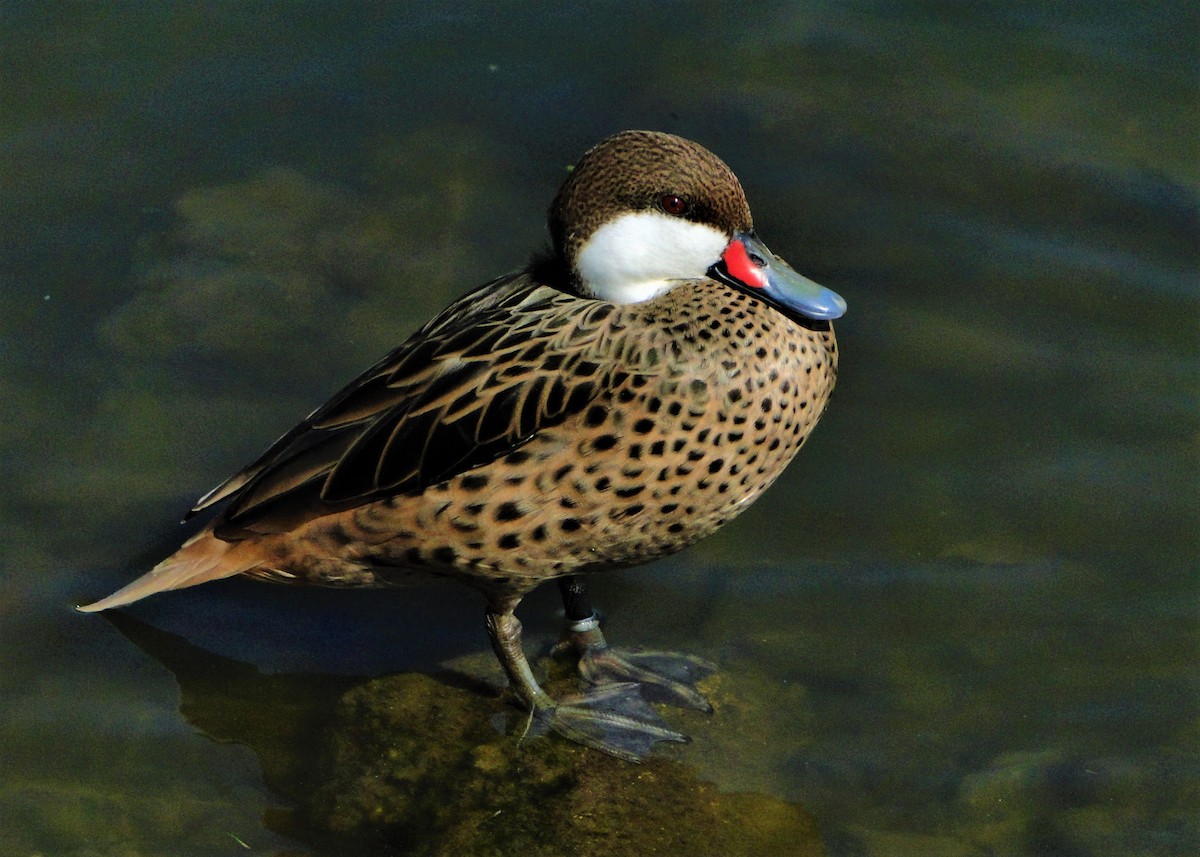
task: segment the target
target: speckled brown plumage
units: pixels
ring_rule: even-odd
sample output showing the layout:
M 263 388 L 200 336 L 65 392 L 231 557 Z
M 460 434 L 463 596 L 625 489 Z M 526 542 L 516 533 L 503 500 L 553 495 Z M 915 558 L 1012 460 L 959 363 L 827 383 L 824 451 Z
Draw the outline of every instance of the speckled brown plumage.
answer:
M 557 576 L 643 562 L 681 549 L 709 534 L 747 507 L 782 472 L 820 417 L 836 375 L 836 350 L 831 330 L 804 328 L 746 296 L 712 284 L 675 289 L 657 301 L 621 307 L 554 296 L 537 298 L 539 287 L 520 277 L 498 289 L 531 302 L 540 327 L 529 329 L 518 320 L 463 373 L 478 390 L 455 384 L 436 397 L 411 396 L 406 382 L 395 382 L 398 400 L 411 404 L 412 421 L 431 414 L 416 438 L 392 417 L 354 407 L 353 441 L 332 435 L 326 442 L 342 456 L 314 470 L 334 502 L 355 502 L 352 508 L 297 521 L 316 507 L 317 478 L 271 502 L 275 481 L 253 483 L 218 526 L 218 533 L 235 537 L 287 527 L 285 533 L 258 535 L 265 557 L 251 575 L 275 579 L 297 578 L 324 585 L 380 585 L 403 578 L 392 569 L 420 569 L 462 578 L 494 599 L 518 598 L 538 583 Z M 439 462 L 460 452 L 429 451 L 444 433 L 460 436 L 459 422 L 476 438 L 483 420 L 480 404 L 513 366 L 522 367 L 521 386 L 498 420 L 499 445 L 477 444 L 492 460 L 447 478 L 413 452 L 422 450 Z M 370 442 L 371 429 L 403 439 L 390 445 Z M 269 472 L 287 486 L 293 474 L 276 462 Z M 557 337 L 569 355 L 541 348 L 547 337 Z M 402 354 L 371 377 L 395 376 Z M 317 412 L 314 426 L 339 425 L 329 413 Z M 383 402 L 369 379 L 361 387 Z M 420 479 L 423 464 L 435 478 Z M 381 475 L 402 474 L 386 483 Z M 362 503 L 382 491 L 388 496 Z
M 638 758 L 653 741 L 683 738 L 654 724 L 649 709 L 624 718 L 636 741 L 597 731 L 594 713 L 554 714 L 577 708 L 549 700 L 529 674 L 513 609 L 527 591 L 550 579 L 638 564 L 680 550 L 713 532 L 749 506 L 781 473 L 816 425 L 835 384 L 837 353 L 831 324 L 781 310 L 735 279 L 689 278 L 640 303 L 612 303 L 593 297 L 575 272 L 576 254 L 601 225 L 628 212 L 653 211 L 668 192 L 688 201 L 684 218 L 769 256 L 753 236 L 750 212 L 737 179 L 719 159 L 692 142 L 653 132 L 625 132 L 585 154 L 555 200 L 550 217 L 553 258 L 483 286 L 460 299 L 274 444 L 261 458 L 201 499 L 192 512 L 226 503 L 208 526 L 153 571 L 86 611 L 118 606 L 159 591 L 237 574 L 268 580 L 351 587 L 394 585 L 417 573 L 456 578 L 481 592 L 489 603 L 489 629 L 502 663 L 522 699 L 564 735 L 627 758 Z M 661 680 L 683 704 L 704 707 L 703 697 L 675 681 Z M 579 626 L 593 655 L 606 647 L 597 629 Z M 598 718 L 609 730 L 613 715 Z

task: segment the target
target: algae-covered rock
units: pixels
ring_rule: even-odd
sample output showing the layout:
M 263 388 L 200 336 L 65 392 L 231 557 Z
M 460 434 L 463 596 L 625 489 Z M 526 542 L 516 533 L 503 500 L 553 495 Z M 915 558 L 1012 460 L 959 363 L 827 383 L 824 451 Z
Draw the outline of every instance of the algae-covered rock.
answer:
M 330 346 L 349 337 L 336 322 L 348 303 L 377 296 L 376 303 L 385 305 L 418 253 L 414 242 L 404 240 L 404 227 L 348 192 L 313 180 L 289 168 L 273 168 L 242 182 L 193 190 L 176 201 L 173 222 L 164 234 L 143 239 L 136 269 L 136 294 L 100 324 L 100 341 L 116 352 L 142 360 L 170 358 L 185 354 L 236 360 L 240 366 L 255 359 L 293 360 L 297 345 Z
M 727 794 L 702 781 L 665 751 L 636 766 L 553 737 L 525 737 L 523 717 L 514 717 L 514 734 L 500 736 L 490 724 L 504 709 L 504 702 L 418 674 L 402 674 L 372 681 L 346 693 L 335 714 L 318 789 L 310 804 L 310 823 L 335 839 L 338 851 L 424 855 L 623 855 L 678 854 L 704 855 L 823 854 L 814 820 L 798 806 L 756 794 Z
M 1089 855 L 1118 854 L 1139 857 L 1196 853 L 1197 833 L 1194 802 L 1164 800 L 1161 795 L 1163 783 L 1175 783 L 1174 793 L 1185 794 L 1190 783 L 1195 794 L 1195 757 L 1162 755 L 1155 758 L 1078 756 L 1059 748 L 1004 753 L 964 779 L 959 790 L 960 829 L 964 837 L 978 844 L 981 854 L 1010 855 L 1049 853 Z

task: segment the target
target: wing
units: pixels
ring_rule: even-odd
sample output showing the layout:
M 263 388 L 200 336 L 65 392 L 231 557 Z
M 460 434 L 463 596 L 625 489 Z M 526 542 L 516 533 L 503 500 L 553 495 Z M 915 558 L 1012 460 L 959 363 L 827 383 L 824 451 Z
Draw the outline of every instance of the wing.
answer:
M 390 495 L 416 491 L 505 455 L 528 441 L 539 429 L 559 423 L 582 409 L 605 388 L 626 378 L 602 359 L 612 304 L 583 300 L 516 273 L 482 287 L 456 302 L 271 446 L 259 459 L 199 500 L 190 515 L 225 499 L 232 500 L 218 523 L 218 536 L 235 539 L 240 532 L 282 531 L 312 517 Z

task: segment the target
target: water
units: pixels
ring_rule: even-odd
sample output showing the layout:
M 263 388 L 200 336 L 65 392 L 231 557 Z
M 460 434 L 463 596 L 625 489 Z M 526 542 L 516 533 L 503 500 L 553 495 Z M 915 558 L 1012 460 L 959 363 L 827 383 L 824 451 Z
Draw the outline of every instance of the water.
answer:
M 1198 18 L 1188 5 L 1088 4 L 1072 11 L 1038 4 L 651 5 L 635 19 L 614 3 L 496 13 L 489 4 L 382 8 L 367 4 L 7 5 L 0 23 L 0 391 L 4 392 L 0 673 L 0 852 L 16 854 L 228 854 L 314 853 L 280 822 L 279 748 L 220 733 L 204 703 L 245 668 L 294 681 L 315 700 L 344 678 L 455 664 L 487 648 L 474 595 L 441 588 L 394 600 L 229 583 L 150 600 L 130 613 L 174 638 L 147 653 L 107 622 L 70 611 L 140 573 L 185 535 L 172 521 L 191 501 L 464 289 L 518 265 L 545 240 L 543 213 L 566 166 L 591 143 L 621 127 L 656 127 L 700 140 L 727 160 L 745 183 L 761 235 L 799 269 L 847 297 L 839 387 L 827 418 L 782 481 L 736 524 L 680 557 L 594 581 L 614 639 L 703 653 L 755 701 L 688 725 L 697 741 L 671 757 L 719 787 L 793 802 L 814 816 L 829 854 L 1188 854 L 1200 849 L 1192 808 L 1197 793 L 1198 515 Z M 553 592 L 534 596 L 522 612 L 542 646 L 554 635 Z M 272 705 L 248 691 L 235 718 L 270 722 Z M 190 672 L 173 660 L 198 650 Z

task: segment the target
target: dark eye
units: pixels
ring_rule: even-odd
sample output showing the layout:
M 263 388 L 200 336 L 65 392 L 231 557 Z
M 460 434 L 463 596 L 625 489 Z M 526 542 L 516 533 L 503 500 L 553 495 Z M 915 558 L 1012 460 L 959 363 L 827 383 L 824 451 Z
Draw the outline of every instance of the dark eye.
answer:
M 674 194 L 666 194 L 660 198 L 659 203 L 663 211 L 668 214 L 674 216 L 684 216 L 690 211 L 690 207 L 689 203 L 679 196 Z

